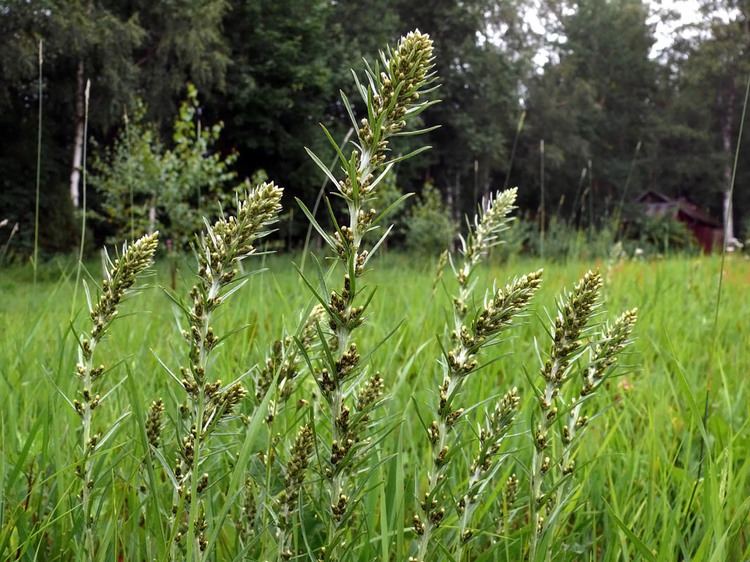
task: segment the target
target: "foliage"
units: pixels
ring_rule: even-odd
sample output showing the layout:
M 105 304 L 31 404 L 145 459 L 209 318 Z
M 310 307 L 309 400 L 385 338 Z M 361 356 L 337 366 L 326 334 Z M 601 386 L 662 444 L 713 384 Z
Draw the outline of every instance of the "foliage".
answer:
M 426 183 L 418 199 L 410 208 L 404 222 L 406 229 L 406 247 L 411 251 L 424 255 L 436 255 L 445 249 L 451 247 L 457 232 L 457 228 L 450 215 L 450 211 L 443 202 L 440 192 L 431 184 Z
M 491 186 L 501 184 L 509 158 L 509 150 L 520 111 L 519 97 L 524 77 L 530 68 L 537 37 L 524 23 L 523 12 L 528 2 L 514 0 L 499 3 L 487 0 L 456 1 L 446 0 L 424 3 L 399 0 L 394 3 L 401 22 L 409 28 L 417 28 L 432 35 L 436 45 L 437 71 L 441 77 L 440 97 L 444 101 L 425 117 L 425 126 L 440 126 L 430 134 L 430 142 L 436 149 L 429 156 L 429 174 L 418 176 L 410 186 L 419 187 L 429 178 L 444 191 L 455 221 L 466 213 L 472 215 L 481 198 L 489 194 Z
M 587 225 L 592 219 L 599 226 L 620 202 L 633 162 L 635 147 L 639 141 L 645 142 L 651 138 L 652 105 L 657 86 L 657 64 L 649 55 L 655 39 L 647 21 L 649 16 L 648 6 L 640 0 L 576 0 L 547 3 L 550 28 L 566 40 L 552 43 L 552 52 L 543 72 L 530 78 L 527 100 L 528 118 L 519 151 L 522 164 L 513 182 L 523 185 L 540 185 L 540 159 L 539 140 L 543 138 L 545 147 L 546 201 L 563 206 L 565 217 L 576 221 L 582 198 L 593 211 L 577 223 Z M 524 204 L 530 208 L 538 208 L 540 199 L 533 190 L 528 190 Z M 638 193 L 639 176 L 630 178 L 630 199 Z M 584 167 L 588 172 L 584 194 L 579 179 Z
M 360 478 L 360 469 L 375 453 L 370 440 L 379 433 L 377 414 L 384 394 L 384 379 L 378 372 L 370 373 L 367 364 L 368 354 L 363 355 L 355 337 L 365 320 L 373 295 L 365 295 L 364 278 L 371 260 L 392 229 L 381 224 L 384 215 L 376 210 L 381 182 L 397 163 L 425 151 L 428 147 L 421 147 L 406 155 L 391 157 L 391 140 L 399 136 L 424 134 L 424 130 L 406 130 L 416 117 L 437 102 L 425 98 L 433 89 L 435 81 L 433 43 L 429 36 L 415 30 L 402 37 L 397 45 L 380 53 L 379 61 L 367 67 L 362 80 L 354 73 L 357 93 L 366 110 L 358 122 L 348 97 L 342 91 L 341 98 L 352 126 L 356 128 L 357 140 L 351 147 L 339 146 L 324 125 L 323 131 L 337 154 L 337 168 L 330 169 L 308 148 L 309 155 L 336 188 L 332 194 L 344 201 L 347 210 L 341 223 L 330 212 L 334 231 L 330 234 L 325 232 L 308 209 L 300 201 L 303 211 L 328 246 L 343 273 L 340 289 L 329 290 L 324 280 L 321 292 L 303 276 L 303 280 L 322 307 L 327 321 L 327 327 L 317 326 L 321 356 L 305 358 L 323 399 L 321 418 L 316 427 L 316 442 L 324 460 L 318 465 L 323 477 L 322 485 L 310 491 L 314 504 L 325 507 L 314 510 L 323 527 L 312 538 L 314 548 L 321 556 L 337 559 L 349 550 L 348 541 L 367 494 Z M 306 531 L 302 525 L 279 529 L 278 551 L 281 558 L 291 558 L 302 551 L 291 549 L 293 534 Z M 367 236 L 378 232 L 379 238 L 373 242 Z M 340 180 L 335 176 L 339 168 L 342 173 Z M 326 199 L 327 208 L 332 209 L 330 201 Z
M 176 248 L 184 248 L 191 242 L 193 237 L 203 226 L 203 216 L 214 216 L 221 201 L 226 200 L 227 190 L 234 187 L 236 175 L 232 167 L 237 158 L 236 154 L 223 155 L 218 151 L 217 146 L 223 127 L 221 122 L 209 126 L 201 123 L 197 89 L 188 83 L 187 96 L 180 106 L 179 113 L 174 123 L 172 140 L 175 145 L 165 152 L 161 160 L 162 174 L 162 184 L 159 195 L 158 212 L 165 229 L 165 235 L 172 239 Z
M 537 214 L 541 204 L 540 140 L 545 140 L 545 216 L 556 206 L 560 221 L 585 229 L 605 227 L 640 192 L 654 188 L 671 196 L 688 195 L 717 218 L 722 213 L 721 196 L 728 186 L 742 108 L 749 40 L 746 5 L 732 1 L 730 12 L 713 0 L 701 1 L 702 21 L 675 32 L 672 43 L 656 53 L 654 31 L 659 24 L 674 25 L 675 14 L 640 0 L 440 1 L 428 3 L 399 0 L 344 2 L 285 0 L 225 0 L 154 2 L 131 0 L 104 3 L 12 0 L 3 4 L 0 22 L 0 128 L 12 132 L 14 141 L 0 144 L 0 215 L 20 225 L 9 252 L 22 257 L 32 247 L 34 205 L 32 185 L 36 170 L 38 42 L 44 40 L 40 241 L 48 253 L 67 251 L 77 237 L 72 206 L 64 204 L 66 175 L 70 173 L 77 101 L 82 97 L 76 74 L 80 63 L 91 82 L 89 132 L 111 151 L 120 150 L 114 129 L 124 112 L 140 98 L 149 110 L 143 119 L 161 135 L 170 134 L 186 81 L 196 83 L 205 101 L 202 121 L 227 123 L 215 146 L 224 154 L 239 152 L 235 167 L 242 178 L 262 167 L 285 185 L 289 195 L 309 199 L 320 187 L 310 180 L 315 168 L 300 149 L 306 145 L 328 163 L 336 152 L 318 134 L 317 122 L 332 122 L 331 133 L 338 143 L 350 128 L 338 92 L 349 67 L 363 69 L 362 57 L 406 28 L 418 28 L 435 38 L 442 104 L 423 116 L 423 127 L 442 126 L 424 133 L 433 150 L 421 159 L 404 162 L 399 171 L 399 187 L 418 191 L 427 180 L 437 185 L 456 223 L 496 186 L 523 185 L 519 207 Z M 306 230 L 299 212 L 284 222 L 286 238 L 294 245 Z M 746 190 L 737 190 L 734 203 L 736 223 L 742 225 L 750 203 Z M 102 222 L 95 224 L 96 241 L 112 240 L 112 227 Z M 736 185 L 747 183 L 744 151 L 740 153 Z M 393 149 L 406 154 L 418 145 L 406 137 Z M 545 27 L 543 37 L 533 22 L 539 19 Z
M 558 298 L 550 319 L 548 352 L 538 355 L 538 382 L 528 377 L 528 393 L 515 388 L 466 404 L 467 387 L 480 376 L 488 376 L 506 331 L 523 318 L 542 282 L 541 269 L 518 277 L 503 286 L 494 282 L 479 300 L 481 265 L 508 228 L 517 195 L 515 187 L 486 198 L 448 259 L 453 275 L 446 317 L 431 364 L 442 381 L 430 396 L 431 409 L 416 402 L 414 416 L 430 421 L 412 434 L 425 443 L 405 487 L 404 449 L 391 453 L 393 437 L 408 423 L 404 410 L 388 410 L 389 400 L 403 400 L 403 377 L 416 364 L 414 354 L 394 361 L 388 374 L 373 369 L 374 356 L 383 343 L 392 346 L 393 330 L 368 350 L 364 330 L 374 317 L 375 292 L 365 286 L 376 252 L 392 229 L 382 227 L 377 209 L 379 184 L 397 163 L 427 149 L 391 158 L 391 139 L 426 132 L 405 129 L 415 117 L 436 103 L 426 98 L 436 81 L 432 39 L 417 30 L 406 35 L 354 81 L 367 117 L 357 121 L 347 95 L 341 97 L 357 133 L 357 141 L 341 147 L 323 126 L 323 132 L 339 158 L 333 170 L 308 149 L 311 159 L 333 183 L 333 194 L 346 204 L 340 220 L 327 199 L 332 229 L 328 233 L 300 200 L 300 206 L 328 247 L 332 265 L 326 272 L 318 265 L 316 282 L 300 271 L 300 286 L 318 306 L 304 305 L 296 335 L 275 340 L 263 366 L 227 370 L 224 359 L 235 351 L 226 338 L 240 327 L 221 323 L 217 311 L 249 282 L 240 267 L 279 216 L 282 190 L 269 181 L 237 196 L 234 211 L 209 222 L 194 244 L 197 271 L 186 299 L 167 293 L 185 327 L 179 330 L 180 347 L 168 342 L 169 356 L 156 356 L 171 386 L 168 400 L 154 397 L 146 413 L 139 381 L 144 366 L 126 361 L 123 383 L 114 383 L 110 368 L 98 364 L 105 334 L 113 338 L 123 299 L 155 255 L 157 234 L 145 235 L 107 265 L 96 300 L 85 285 L 92 327 L 81 337 L 74 321 L 70 331 L 78 357 L 74 371 L 80 383 L 73 399 L 56 383 L 62 398 L 80 418 L 80 451 L 75 471 L 62 469 L 55 480 L 78 479 L 77 486 L 56 488 L 49 515 L 24 519 L 33 498 L 35 507 L 45 496 L 27 489 L 22 511 L 2 508 L 0 551 L 93 559 L 149 557 L 203 562 L 230 550 L 250 558 L 286 560 L 307 555 L 320 559 L 372 559 L 372 547 L 379 547 L 383 559 L 431 560 L 445 552 L 458 561 L 503 553 L 510 559 L 546 560 L 566 554 L 558 539 L 570 536 L 579 497 L 586 497 L 586 471 L 576 464 L 588 429 L 614 403 L 607 383 L 630 339 L 637 315 L 633 308 L 603 326 L 594 321 L 601 308 L 602 276 L 591 270 Z M 130 412 L 121 413 L 103 432 L 95 431 L 116 390 L 127 384 L 139 446 L 121 457 L 118 433 Z M 519 382 L 528 365 L 515 362 L 510 383 Z M 255 371 L 254 401 L 242 380 Z M 396 494 L 386 494 L 383 486 L 394 479 Z M 159 346 L 168 338 L 162 331 L 152 344 Z M 414 499 L 403 493 L 411 486 L 420 493 Z M 405 519 L 411 522 L 411 537 L 404 534 Z M 45 459 L 38 469 L 46 475 L 50 470 Z M 386 413 L 404 418 L 393 425 Z M 119 491 L 130 508 L 122 511 Z M 130 464 L 129 479 L 120 471 Z M 367 236 L 382 230 L 376 241 Z
M 696 251 L 697 243 L 693 234 L 684 223 L 672 217 L 654 217 L 643 215 L 638 218 L 633 226 L 637 239 L 644 250 L 650 250 L 664 254 L 675 252 Z
M 144 122 L 145 108 L 141 103 L 137 105 L 132 120 L 127 117 L 112 148 L 96 158 L 92 166 L 91 183 L 101 195 L 102 203 L 101 215 L 106 225 L 114 230 L 110 237 L 116 240 L 137 236 L 158 229 L 175 249 L 185 249 L 203 225 L 203 216 L 213 216 L 218 210 L 220 202 L 227 200 L 228 191 L 237 177 L 232 168 L 237 155 L 224 156 L 216 150 L 223 126 L 221 122 L 207 127 L 201 123 L 197 89 L 189 83 L 186 98 L 183 102 L 173 126 L 172 148 L 164 149 L 153 126 Z
M 335 28 L 329 27 L 328 21 L 334 11 L 330 2 L 323 0 L 258 0 L 235 2 L 224 23 L 225 35 L 232 48 L 231 56 L 233 63 L 228 69 L 228 87 L 218 114 L 227 124 L 226 141 L 241 154 L 240 164 L 247 175 L 262 167 L 286 186 L 292 187 L 296 196 L 311 196 L 318 186 L 309 181 L 316 170 L 301 148 L 307 146 L 321 154 L 328 163 L 333 154 L 324 139 L 320 139 L 318 123 L 323 120 L 329 106 L 335 103 L 338 94 L 336 73 L 348 68 L 354 54 L 343 51 L 345 41 L 333 42 Z M 342 138 L 346 131 L 334 129 L 335 138 Z M 340 43 L 342 52 L 336 51 Z
M 616 399 L 593 421 L 576 462 L 585 479 L 585 489 L 557 539 L 560 561 L 581 560 L 594 545 L 604 559 L 744 560 L 750 553 L 743 537 L 750 477 L 750 439 L 743 427 L 749 388 L 743 383 L 743 361 L 748 328 L 750 261 L 729 259 L 717 329 L 712 332 L 719 258 L 674 257 L 652 262 L 623 262 L 615 267 L 605 289 L 608 306 L 618 310 L 642 303 L 638 335 L 626 370 L 606 384 Z M 0 357 L 8 387 L 0 427 L 3 519 L 0 523 L 0 558 L 75 559 L 76 543 L 66 493 L 79 487 L 72 464 L 80 436 L 73 429 L 81 420 L 62 400 L 60 391 L 73 399 L 80 383 L 74 375 L 76 342 L 60 326 L 67 325 L 74 290 L 71 279 L 59 276 L 71 263 L 43 264 L 36 290 L 32 289 L 30 269 L 16 267 L 0 270 L 0 328 L 5 336 Z M 362 520 L 368 530 L 356 536 L 357 560 L 403 559 L 403 546 L 411 540 L 408 517 L 418 509 L 414 477 L 429 462 L 424 428 L 415 409 L 424 412 L 436 402 L 433 358 L 441 354 L 435 336 L 442 332 L 452 299 L 443 289 L 431 292 L 434 264 L 390 253 L 369 274 L 369 286 L 379 288 L 360 344 L 372 350 L 398 325 L 398 332 L 371 355 L 371 370 L 383 373 L 388 385 L 386 431 L 378 441 L 379 460 L 366 466 L 372 487 Z M 108 544 L 112 558 L 138 559 L 160 547 L 162 512 L 146 498 L 168 485 L 158 479 L 151 481 L 143 461 L 148 453 L 145 407 L 159 396 L 165 397 L 160 447 L 172 442 L 171 420 L 180 413 L 169 397 L 180 389 L 159 364 L 159 360 L 178 361 L 184 344 L 174 326 L 174 307 L 161 291 L 152 287 L 124 304 L 118 320 L 97 350 L 112 368 L 101 382 L 110 389 L 126 377 L 96 412 L 98 428 L 107 429 L 123 412 L 132 412 L 98 455 L 107 500 L 97 517 L 97 535 Z M 250 330 L 229 338 L 215 353 L 215 367 L 225 373 L 243 373 L 252 365 L 263 365 L 268 351 L 260 344 L 297 331 L 299 313 L 310 300 L 287 256 L 270 256 L 265 274 L 252 276 L 215 321 L 217 335 L 252 321 Z M 546 341 L 545 327 L 536 318 L 555 306 L 557 287 L 572 284 L 588 263 L 545 264 L 544 281 L 529 310 L 529 316 L 490 352 L 497 359 L 463 387 L 462 404 L 486 403 L 490 395 L 499 400 L 515 383 L 522 391 L 527 382 L 518 365 L 537 366 L 534 340 Z M 283 486 L 277 478 L 300 426 L 310 421 L 297 400 L 313 401 L 314 386 L 303 366 L 296 381 L 303 384 L 274 423 L 274 430 L 253 440 L 252 475 L 263 483 L 269 467 L 276 492 Z M 266 507 L 260 487 L 241 481 L 231 501 L 213 485 L 207 491 L 222 505 L 231 504 L 230 518 L 243 523 L 254 504 L 258 518 Z M 256 543 L 263 526 L 255 520 L 247 532 L 226 524 L 218 559 Z M 537 259 L 522 258 L 514 263 L 479 267 L 480 290 L 494 277 L 511 278 L 541 266 Z M 511 435 L 522 434 L 506 446 L 525 445 L 532 403 L 523 402 Z M 478 521 L 473 554 L 479 558 L 478 544 L 491 546 L 499 521 Z M 515 468 L 507 466 L 485 493 L 503 502 L 502 488 Z M 701 403 L 705 381 L 711 379 L 713 400 L 706 424 Z M 169 272 L 161 262 L 147 285 L 168 285 Z M 486 557 L 501 561 L 518 559 L 498 545 Z M 231 471 L 235 458 L 217 454 L 212 461 Z M 263 464 L 267 443 L 279 434 L 282 440 L 272 445 L 273 462 Z M 250 419 L 257 406 L 248 398 L 239 411 Z M 307 473 L 308 485 L 318 482 L 315 456 Z M 521 540 L 523 519 L 513 518 L 510 530 Z M 238 421 L 233 440 L 247 436 L 248 427 Z M 477 444 L 472 423 L 462 426 L 468 441 Z M 160 497 L 160 507 L 169 512 L 171 497 Z M 192 278 L 179 286 L 178 295 L 187 293 Z M 527 495 L 527 487 L 519 481 L 519 496 Z M 146 486 L 146 496 L 139 496 L 139 482 Z M 698 475 L 699 459 L 705 458 L 704 470 Z M 141 507 L 134 511 L 119 508 L 126 504 Z M 45 537 L 32 531 L 35 520 Z M 667 287 L 678 298 L 664 298 Z M 709 437 L 701 451 L 702 431 Z
M 190 79 L 206 92 L 221 85 L 228 60 L 225 54 L 225 40 L 220 31 L 222 19 L 229 6 L 225 0 L 208 0 L 197 4 L 190 2 L 146 2 L 141 0 L 113 2 L 50 0 L 37 1 L 11 0 L 0 6 L 0 129 L 12 132 L 17 141 L 0 143 L 0 168 L 7 199 L 0 201 L 0 215 L 6 215 L 21 225 L 15 249 L 26 253 L 33 236 L 34 189 L 29 188 L 35 178 L 36 154 L 39 57 L 39 43 L 43 40 L 43 109 L 40 238 L 41 249 L 51 252 L 66 252 L 81 238 L 75 226 L 73 206 L 64 201 L 70 190 L 64 179 L 70 174 L 74 139 L 79 117 L 77 107 L 83 96 L 82 85 L 77 81 L 78 68 L 91 83 L 91 99 L 88 121 L 88 132 L 100 139 L 111 139 L 111 128 L 138 97 L 143 98 L 162 131 L 168 128 L 185 82 Z M 96 235 L 101 242 L 108 234 L 106 227 Z
M 78 356 L 75 372 L 81 383 L 80 402 L 77 398 L 73 402 L 74 409 L 81 419 L 81 439 L 80 458 L 76 466 L 76 474 L 81 480 L 80 487 L 81 509 L 84 529 L 82 550 L 89 559 L 94 559 L 97 551 L 93 506 L 98 490 L 96 481 L 100 476 L 95 469 L 96 454 L 119 426 L 117 421 L 106 434 L 99 432 L 94 424 L 94 411 L 101 405 L 102 399 L 98 391 L 101 387 L 100 379 L 105 375 L 105 366 L 94 362 L 96 349 L 109 330 L 118 313 L 123 300 L 132 290 L 138 276 L 151 265 L 158 243 L 158 233 L 141 237 L 130 246 L 123 245 L 122 254 L 113 261 L 107 255 L 105 259 L 105 278 L 102 282 L 100 294 L 93 301 L 87 285 L 85 285 L 91 323 L 90 331 L 75 335 L 79 341 Z
M 154 127 L 144 121 L 146 109 L 142 102 L 137 102 L 132 115 L 125 114 L 122 128 L 111 147 L 107 147 L 94 157 L 89 178 L 92 186 L 99 194 L 101 210 L 98 216 L 110 231 L 109 242 L 118 241 L 128 238 L 133 239 L 157 228 L 155 216 L 149 216 L 149 209 L 155 208 L 164 182 L 162 147 Z

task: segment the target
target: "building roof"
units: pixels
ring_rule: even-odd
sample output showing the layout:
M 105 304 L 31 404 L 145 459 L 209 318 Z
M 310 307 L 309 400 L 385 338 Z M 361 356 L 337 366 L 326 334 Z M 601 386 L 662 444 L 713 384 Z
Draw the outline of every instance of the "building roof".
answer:
M 695 203 L 686 197 L 672 198 L 659 192 L 651 190 L 644 193 L 639 196 L 636 201 L 648 206 L 648 214 L 656 216 L 664 216 L 671 213 L 675 218 L 678 213 L 695 222 L 703 224 L 710 227 L 721 228 L 721 222 L 716 220 L 705 212 Z

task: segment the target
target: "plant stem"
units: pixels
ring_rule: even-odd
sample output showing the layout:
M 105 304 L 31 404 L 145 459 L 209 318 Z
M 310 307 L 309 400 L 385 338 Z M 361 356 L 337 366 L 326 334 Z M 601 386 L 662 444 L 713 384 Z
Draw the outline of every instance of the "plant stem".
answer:
M 541 512 L 542 502 L 544 498 L 542 491 L 543 480 L 550 467 L 550 458 L 543 454 L 548 448 L 548 435 L 551 423 L 555 416 L 550 417 L 552 410 L 555 406 L 549 406 L 549 412 L 543 409 L 541 419 L 534 435 L 534 445 L 532 455 L 532 469 L 530 474 L 531 494 L 530 498 L 531 518 L 531 543 L 529 560 L 533 562 L 536 558 L 539 539 L 544 530 L 544 518 Z M 544 404 L 554 405 L 558 386 L 553 382 L 547 382 L 542 400 Z M 559 364 L 556 360 L 553 364 L 552 373 L 556 376 Z
M 429 474 L 428 485 L 423 507 L 424 519 L 424 531 L 420 537 L 417 558 L 420 562 L 426 560 L 432 533 L 440 521 L 433 521 L 434 515 L 432 510 L 436 488 L 444 476 L 447 466 L 445 459 L 448 453 L 449 416 L 453 413 L 451 405 L 462 384 L 462 369 L 470 359 L 470 350 L 464 343 L 462 336 L 465 329 L 466 304 L 470 297 L 472 288 L 471 279 L 475 267 L 479 262 L 480 254 L 476 253 L 466 258 L 458 274 L 459 290 L 453 309 L 453 336 L 457 343 L 452 353 L 456 363 L 447 360 L 444 364 L 444 378 L 441 390 L 441 403 L 438 413 L 438 419 L 433 426 L 436 433 L 432 437 L 433 467 Z
M 92 421 L 93 403 L 86 397 L 91 395 L 93 360 L 93 354 L 98 340 L 93 337 L 88 345 L 89 352 L 82 355 L 83 372 L 81 376 L 84 399 L 81 405 L 82 435 L 81 442 L 83 455 L 80 467 L 80 474 L 83 483 L 81 496 L 84 521 L 84 549 L 89 559 L 93 560 L 96 554 L 93 531 L 93 520 L 91 514 L 91 491 L 93 487 L 93 466 L 91 462 L 91 457 L 94 451 L 95 443 L 92 439 Z
M 348 201 L 349 226 L 352 237 L 351 249 L 346 258 L 347 271 L 355 271 L 353 278 L 349 277 L 349 289 L 346 293 L 348 298 L 345 304 L 345 314 L 347 318 L 351 312 L 353 303 L 356 296 L 356 264 L 363 236 L 358 227 L 358 220 L 360 209 L 359 201 Z M 337 421 L 341 418 L 344 399 L 343 381 L 335 376 L 335 387 L 331 394 L 330 401 L 330 415 L 332 430 L 331 444 L 340 443 L 347 437 L 341 433 Z M 344 474 L 341 468 L 334 466 L 329 487 L 330 506 L 332 510 L 338 505 L 342 496 Z M 335 560 L 335 553 L 339 542 L 334 539 L 343 515 L 338 517 L 332 512 L 329 519 L 326 554 L 330 560 Z M 349 348 L 352 331 L 347 325 L 341 325 L 336 330 L 337 345 L 335 359 L 340 361 Z M 369 158 L 367 150 L 363 150 L 362 161 L 369 162 Z M 363 174 L 371 173 L 369 168 L 363 165 Z

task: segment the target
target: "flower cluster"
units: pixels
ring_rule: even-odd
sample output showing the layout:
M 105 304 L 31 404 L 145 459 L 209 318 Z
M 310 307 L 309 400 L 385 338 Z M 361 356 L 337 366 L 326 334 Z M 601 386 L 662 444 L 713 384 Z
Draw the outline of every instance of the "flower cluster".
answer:
M 181 383 L 188 401 L 181 407 L 182 435 L 174 468 L 174 474 L 177 484 L 174 495 L 172 524 L 176 531 L 174 535 L 178 544 L 190 531 L 199 538 L 204 535 L 193 516 L 192 527 L 183 521 L 184 509 L 194 501 L 194 496 L 206 487 L 201 484 L 208 478 L 207 474 L 198 478 L 196 472 L 202 460 L 206 444 L 215 428 L 232 415 L 247 393 L 243 385 L 237 381 L 224 386 L 221 380 L 211 381 L 207 373 L 209 355 L 219 342 L 211 324 L 212 314 L 232 294 L 239 288 L 237 263 L 255 252 L 254 241 L 268 233 L 268 227 L 276 220 L 281 208 L 282 189 L 271 182 L 266 182 L 246 192 L 243 197 L 238 198 L 235 215 L 220 217 L 198 240 L 196 247 L 199 268 L 197 281 L 190 291 L 191 307 L 184 306 L 190 328 L 182 332 L 188 344 L 188 364 L 181 368 Z
M 104 365 L 94 366 L 94 351 L 117 315 L 119 305 L 134 286 L 137 276 L 151 265 L 158 243 L 158 232 L 142 237 L 130 245 L 124 245 L 121 256 L 112 261 L 107 257 L 107 265 L 100 295 L 96 303 L 91 303 L 91 296 L 87 290 L 92 327 L 88 337 L 80 340 L 76 373 L 82 383 L 81 400 L 73 400 L 74 408 L 81 418 L 82 438 L 82 457 L 76 468 L 76 473 L 82 480 L 81 500 L 85 521 L 85 546 L 89 555 L 93 558 L 95 549 L 92 531 L 93 519 L 91 512 L 91 496 L 94 485 L 93 463 L 91 458 L 102 438 L 100 433 L 93 433 L 92 419 L 94 410 L 100 405 L 101 399 L 100 395 L 94 391 L 93 386 L 105 372 Z

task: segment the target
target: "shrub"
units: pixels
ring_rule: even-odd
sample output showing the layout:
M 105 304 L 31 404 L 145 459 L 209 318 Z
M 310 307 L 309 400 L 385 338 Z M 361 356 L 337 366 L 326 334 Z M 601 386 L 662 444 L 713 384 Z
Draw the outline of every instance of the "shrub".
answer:
M 125 114 L 123 125 L 112 146 L 94 158 L 89 176 L 91 184 L 101 196 L 100 211 L 95 215 L 109 231 L 108 241 L 112 242 L 128 238 L 134 239 L 158 228 L 156 212 L 163 180 L 162 161 L 163 148 L 154 127 L 144 121 L 146 108 L 141 102 L 137 102 L 132 115 Z
M 655 252 L 666 254 L 676 252 L 694 251 L 697 247 L 697 242 L 692 233 L 683 222 L 671 217 L 655 217 L 643 215 L 636 219 L 631 228 L 633 238 L 637 240 L 642 248 Z
M 186 249 L 196 233 L 202 229 L 204 216 L 214 216 L 222 202 L 231 203 L 230 193 L 236 185 L 236 174 L 231 170 L 237 155 L 222 156 L 216 148 L 223 126 L 222 122 L 207 126 L 200 122 L 198 92 L 192 84 L 188 84 L 186 98 L 181 104 L 174 124 L 171 148 L 165 148 L 153 126 L 144 121 L 146 108 L 141 102 L 137 103 L 132 118 L 125 116 L 124 123 L 112 147 L 94 160 L 90 178 L 102 201 L 99 217 L 110 231 L 109 241 L 133 238 L 158 229 L 174 249 Z
M 409 251 L 427 255 L 437 255 L 446 248 L 451 246 L 457 231 L 456 225 L 451 218 L 449 211 L 443 201 L 440 192 L 430 183 L 426 183 L 418 200 L 413 204 L 404 222 L 406 230 L 406 244 Z

